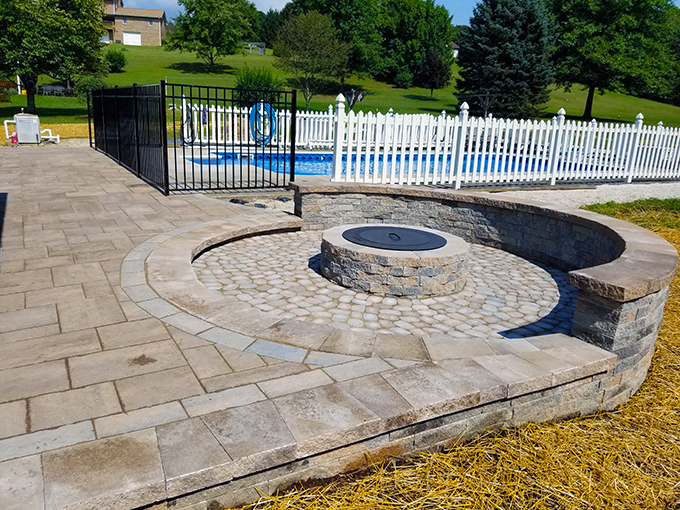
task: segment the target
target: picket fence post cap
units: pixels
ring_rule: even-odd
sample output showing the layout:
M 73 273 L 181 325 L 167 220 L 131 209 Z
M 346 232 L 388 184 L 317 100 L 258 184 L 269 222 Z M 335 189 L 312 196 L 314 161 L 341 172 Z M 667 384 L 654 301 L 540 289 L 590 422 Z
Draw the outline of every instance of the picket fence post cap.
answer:
M 337 102 L 335 103 L 345 102 L 346 100 L 346 99 L 342 93 L 339 93 L 335 100 Z

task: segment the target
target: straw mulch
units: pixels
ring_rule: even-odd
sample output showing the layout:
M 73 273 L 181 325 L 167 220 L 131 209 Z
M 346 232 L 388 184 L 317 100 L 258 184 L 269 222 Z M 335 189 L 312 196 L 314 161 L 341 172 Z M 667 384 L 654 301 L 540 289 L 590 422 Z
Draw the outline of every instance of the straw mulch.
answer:
M 285 494 L 262 498 L 248 508 L 262 510 L 303 509 L 307 510 L 350 509 L 583 509 L 587 508 L 658 509 L 680 509 L 680 279 L 676 278 L 672 285 L 649 376 L 637 394 L 614 412 L 556 423 L 534 424 L 487 434 L 445 453 L 423 454 L 407 460 L 376 465 L 367 476 L 347 476 L 325 486 L 295 489 Z M 680 231 L 657 225 L 654 229 L 680 250 Z

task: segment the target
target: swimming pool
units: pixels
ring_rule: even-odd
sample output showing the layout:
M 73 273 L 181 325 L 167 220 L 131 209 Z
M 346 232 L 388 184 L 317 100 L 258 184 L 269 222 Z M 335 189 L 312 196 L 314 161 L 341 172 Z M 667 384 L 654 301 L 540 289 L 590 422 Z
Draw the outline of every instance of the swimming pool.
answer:
M 186 157 L 195 164 L 215 166 L 249 164 L 278 173 L 288 173 L 290 169 L 288 155 L 264 154 L 243 154 L 228 152 L 214 152 L 210 156 Z M 432 173 L 435 169 L 439 173 L 450 173 L 452 156 L 430 156 L 428 161 L 428 154 L 407 154 L 398 156 L 388 155 L 386 162 L 383 155 L 378 155 L 378 172 L 390 173 L 393 165 L 397 173 Z M 295 174 L 329 176 L 333 174 L 333 153 L 316 152 L 312 153 L 295 153 Z M 470 173 L 474 165 L 474 173 L 499 172 L 513 172 L 520 158 L 515 156 L 497 158 L 493 155 L 478 156 L 476 163 L 472 157 L 468 163 L 466 154 L 463 158 L 463 173 Z M 365 168 L 366 155 L 362 154 L 359 158 L 362 173 L 373 174 L 376 165 L 374 153 L 369 156 L 368 169 Z M 543 166 L 540 160 L 533 159 L 523 164 L 525 173 L 540 170 L 536 166 Z M 355 173 L 357 165 L 357 155 L 353 154 L 349 171 Z M 347 172 L 347 158 L 343 154 L 343 173 Z

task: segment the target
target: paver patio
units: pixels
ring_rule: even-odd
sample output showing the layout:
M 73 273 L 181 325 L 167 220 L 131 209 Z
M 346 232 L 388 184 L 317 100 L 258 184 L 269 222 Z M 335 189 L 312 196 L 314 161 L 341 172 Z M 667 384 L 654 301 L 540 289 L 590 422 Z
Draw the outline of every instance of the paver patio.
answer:
M 616 355 L 562 334 L 523 339 L 460 340 L 464 355 L 453 359 L 437 338 L 423 339 L 404 334 L 397 346 L 361 332 L 329 330 L 322 324 L 286 322 L 229 301 L 217 308 L 207 288 L 201 298 L 185 291 L 195 284 L 173 253 L 194 249 L 208 231 L 299 228 L 300 220 L 289 215 L 235 205 L 196 194 L 165 197 L 108 158 L 88 148 L 57 147 L 0 148 L 0 194 L 7 194 L 0 260 L 0 509 L 7 510 L 113 508 L 136 508 L 182 497 L 182 508 L 206 509 L 208 500 L 225 502 L 254 500 L 257 488 L 267 493 L 296 480 L 336 473 L 365 462 L 364 453 L 373 449 L 385 455 L 442 444 L 469 431 L 500 423 L 511 425 L 538 418 L 549 419 L 554 409 L 583 411 L 583 392 L 607 393 L 600 380 L 614 368 Z M 517 397 L 516 407 L 492 407 L 500 400 Z M 561 385 L 560 394 L 550 393 L 554 385 Z
M 104 156 L 86 147 L 0 148 L 0 193 L 6 194 L 6 208 L 2 232 L 0 278 L 0 461 L 0 509 L 62 508 L 79 495 L 55 488 L 47 480 L 63 474 L 60 466 L 40 459 L 41 453 L 86 441 L 187 418 L 187 412 L 177 401 L 207 393 L 201 380 L 247 371 L 254 381 L 293 372 L 278 360 L 239 352 L 234 355 L 220 353 L 212 343 L 182 332 L 150 316 L 121 291 L 121 262 L 130 249 L 157 234 L 216 219 L 250 215 L 257 217 L 268 213 L 191 194 L 166 198 Z M 152 444 L 156 462 L 159 456 L 153 427 L 140 436 L 141 444 Z M 90 484 L 89 491 L 99 492 L 99 484 Z M 159 463 L 156 479 L 163 479 Z M 47 483 L 43 499 L 43 473 Z M 143 485 L 143 477 L 133 483 Z

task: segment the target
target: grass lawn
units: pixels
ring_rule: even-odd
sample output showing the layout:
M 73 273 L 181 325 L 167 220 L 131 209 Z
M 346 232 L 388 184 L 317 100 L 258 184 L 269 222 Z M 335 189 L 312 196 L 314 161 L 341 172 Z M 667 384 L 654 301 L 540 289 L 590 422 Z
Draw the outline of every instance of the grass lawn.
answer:
M 424 509 L 462 508 L 469 509 L 612 509 L 667 510 L 680 508 L 680 412 L 680 277 L 676 277 L 671 286 L 651 368 L 647 379 L 633 398 L 613 412 L 555 423 L 534 424 L 487 434 L 444 453 L 422 454 L 411 459 L 377 465 L 365 476 L 347 476 L 323 486 L 295 489 L 285 494 L 262 498 L 250 507 L 254 510 L 323 510 L 331 508 L 347 510 L 415 508 Z M 592 210 L 637 223 L 656 232 L 680 250 L 680 199 L 661 200 L 652 199 L 626 204 L 611 203 L 587 207 Z
M 273 68 L 274 59 L 269 49 L 267 55 L 231 55 L 220 59 L 215 73 L 209 73 L 206 65 L 190 53 L 168 52 L 159 47 L 144 47 L 118 46 L 125 50 L 128 60 L 125 72 L 108 75 L 107 82 L 111 85 L 129 86 L 133 83 L 143 84 L 154 83 L 164 80 L 174 83 L 229 87 L 235 86 L 235 72 L 244 66 Z M 453 95 L 455 84 L 434 92 L 434 98 L 430 99 L 430 91 L 422 88 L 398 89 L 389 84 L 371 79 L 353 77 L 347 81 L 347 86 L 359 86 L 370 92 L 356 108 L 360 110 L 385 112 L 390 108 L 399 113 L 439 113 L 443 110 L 453 113 L 457 106 L 457 100 Z M 614 93 L 595 97 L 593 113 L 599 119 L 605 121 L 634 122 L 637 113 L 643 113 L 647 124 L 655 124 L 660 121 L 669 126 L 680 126 L 680 108 L 664 104 Z M 86 107 L 75 99 L 37 96 L 36 103 L 42 124 L 47 125 L 80 122 L 86 115 Z M 577 117 L 583 113 L 587 93 L 576 86 L 568 94 L 560 89 L 553 90 L 551 99 L 546 108 L 546 117 L 550 118 L 561 108 L 565 108 L 568 116 Z M 11 104 L 0 104 L 0 120 L 9 119 L 25 105 L 25 97 L 13 95 Z M 326 110 L 330 104 L 334 104 L 336 93 L 326 95 L 314 96 L 310 106 L 312 110 Z M 305 105 L 300 93 L 297 107 L 302 110 Z M 284 80 L 288 77 L 276 68 L 275 73 Z M 48 83 L 53 81 L 43 76 L 40 83 Z

